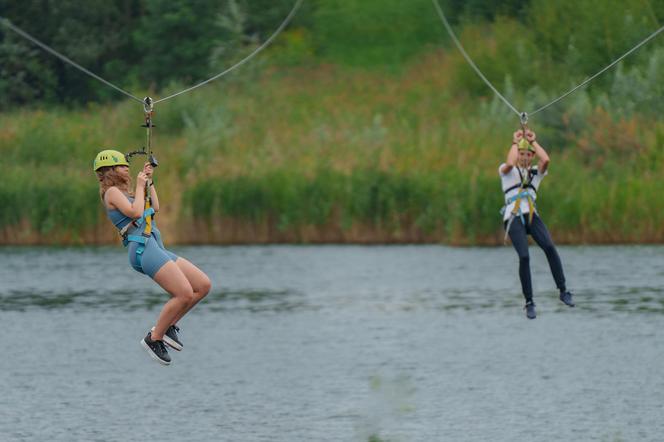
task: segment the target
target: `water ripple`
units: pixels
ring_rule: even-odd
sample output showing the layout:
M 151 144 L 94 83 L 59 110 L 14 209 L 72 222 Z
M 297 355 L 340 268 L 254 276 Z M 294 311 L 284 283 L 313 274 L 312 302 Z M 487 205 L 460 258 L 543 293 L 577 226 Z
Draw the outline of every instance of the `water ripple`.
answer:
M 38 293 L 26 290 L 12 290 L 6 293 L 0 293 L 0 311 L 26 311 L 36 309 L 54 310 L 59 309 L 87 310 L 92 309 L 133 311 L 142 309 L 151 310 L 161 308 L 167 298 L 164 293 L 155 291 L 144 293 L 137 293 L 124 290 L 72 291 L 64 293 L 57 291 L 45 291 Z M 286 311 L 306 307 L 306 303 L 301 300 L 302 295 L 296 291 L 252 289 L 254 290 L 222 291 L 214 291 L 207 296 L 201 307 L 216 311 L 244 310 L 253 312 L 264 311 Z

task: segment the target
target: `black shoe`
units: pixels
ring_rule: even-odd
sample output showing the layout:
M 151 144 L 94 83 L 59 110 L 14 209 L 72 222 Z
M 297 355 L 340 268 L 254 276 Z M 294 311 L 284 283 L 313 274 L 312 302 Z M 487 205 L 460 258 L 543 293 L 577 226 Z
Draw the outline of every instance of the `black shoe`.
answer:
M 533 301 L 530 301 L 525 304 L 524 308 L 526 311 L 526 315 L 528 319 L 535 319 L 536 317 L 535 305 Z
M 145 338 L 141 340 L 141 344 L 155 360 L 164 365 L 170 365 L 171 359 L 165 346 L 163 341 L 159 340 L 151 340 L 151 333 L 149 332 Z
M 164 342 L 169 346 L 178 351 L 180 351 L 183 349 L 183 345 L 179 338 L 177 333 L 181 330 L 177 326 L 171 325 L 166 331 L 163 338 Z
M 570 291 L 565 291 L 560 293 L 559 299 L 565 304 L 570 307 L 574 307 L 575 305 L 573 301 L 573 295 Z

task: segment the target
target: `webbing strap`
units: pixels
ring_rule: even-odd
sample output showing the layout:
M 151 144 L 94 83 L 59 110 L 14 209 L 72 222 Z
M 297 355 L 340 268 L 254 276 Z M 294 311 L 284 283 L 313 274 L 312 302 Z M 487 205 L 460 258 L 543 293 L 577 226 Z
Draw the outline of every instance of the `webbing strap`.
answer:
M 155 213 L 154 209 L 150 207 L 149 207 L 144 210 L 143 214 L 140 218 L 135 221 L 136 225 L 140 227 L 145 222 L 147 226 L 147 220 L 149 220 L 151 216 Z M 146 232 L 144 233 L 148 233 L 150 232 Z
M 147 243 L 148 237 L 147 237 L 140 235 L 128 235 L 127 237 L 127 241 L 130 242 L 136 242 L 140 244 L 144 245 Z
M 506 194 L 513 190 L 521 188 L 522 186 L 521 184 L 517 184 L 515 185 L 514 185 L 505 190 L 504 193 Z M 536 193 L 537 193 L 537 189 L 530 183 L 529 183 L 523 188 L 526 189 L 531 189 Z
M 138 266 L 142 268 L 142 255 L 144 251 L 149 238 L 141 235 L 128 235 L 123 243 L 126 247 L 129 242 L 135 242 L 139 244 L 136 250 L 136 258 Z
M 514 207 L 511 213 L 514 217 L 518 215 L 521 219 L 522 223 L 526 224 L 523 219 L 523 214 L 520 207 L 521 201 L 525 198 L 522 196 L 516 200 Z M 526 192 L 522 192 L 518 194 L 520 195 L 523 193 L 527 194 L 526 198 L 528 202 L 529 206 L 529 223 L 531 223 L 534 215 L 534 203 L 532 198 L 530 194 Z
M 532 195 L 530 195 L 530 193 L 526 191 L 522 191 L 513 196 L 506 199 L 506 205 L 508 205 L 522 199 L 532 199 Z
M 128 223 L 119 231 L 120 235 L 124 238 L 130 228 L 133 226 L 138 228 L 142 225 L 147 217 L 155 214 L 154 209 L 150 208 L 144 210 L 143 215 L 138 220 L 133 220 Z
M 142 255 L 144 251 L 145 248 L 146 247 L 142 244 L 138 246 L 136 250 L 136 258 L 138 266 L 142 268 Z
M 152 218 L 155 212 L 153 208 L 150 207 L 151 203 L 150 198 L 146 198 L 145 205 L 145 210 L 143 215 L 141 219 L 145 221 L 145 225 L 144 232 L 145 234 L 150 235 L 152 231 Z

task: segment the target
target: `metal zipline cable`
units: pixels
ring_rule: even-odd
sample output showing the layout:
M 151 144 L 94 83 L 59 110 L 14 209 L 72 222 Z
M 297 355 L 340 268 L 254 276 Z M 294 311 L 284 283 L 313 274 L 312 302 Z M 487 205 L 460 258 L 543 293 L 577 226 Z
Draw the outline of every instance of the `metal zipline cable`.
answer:
M 459 50 L 468 63 L 475 71 L 478 75 L 493 92 L 515 113 L 520 116 L 520 112 L 497 90 L 476 65 L 467 53 L 453 31 L 444 13 L 437 0 L 432 0 L 433 3 L 448 33 Z
M 651 34 L 645 39 L 600 71 L 588 78 L 578 85 L 554 100 L 530 113 L 530 115 L 534 115 L 547 108 L 570 95 L 578 89 L 582 87 L 603 73 L 611 68 L 654 38 L 664 30 L 664 25 Z
M 181 91 L 160 99 L 154 101 L 155 104 L 164 101 L 168 100 L 182 94 L 186 93 L 217 79 L 229 73 L 247 62 L 269 45 L 283 30 L 291 20 L 301 5 L 304 0 L 297 0 L 292 9 L 281 24 L 276 30 L 263 44 L 258 47 L 247 56 L 236 64 L 208 79 L 195 85 Z
M 160 99 L 152 101 L 152 105 L 175 97 L 193 90 L 217 79 L 229 73 L 247 62 L 268 46 L 284 29 L 292 19 L 304 0 L 297 0 L 292 9 L 281 24 L 269 38 L 247 56 L 229 68 L 218 74 L 202 82 L 181 91 Z M 60 53 L 14 25 L 7 19 L 0 16 L 0 24 L 5 26 L 19 35 L 28 40 L 65 62 L 112 88 L 132 99 L 144 104 L 144 99 L 141 99 L 97 75 Z
M 143 100 L 137 97 L 123 89 L 113 84 L 83 67 L 77 63 L 48 46 L 26 32 L 12 24 L 7 18 L 0 17 L 0 23 L 9 29 L 55 56 L 65 62 L 121 93 L 143 104 Z
M 431 0 L 435 7 L 442 22 L 448 33 L 459 50 L 469 64 L 493 92 L 513 111 L 520 116 L 522 123 L 527 122 L 528 115 L 534 115 L 544 110 L 575 92 L 575 91 L 584 86 L 611 68 L 661 33 L 664 29 L 664 25 L 655 31 L 631 49 L 598 72 L 585 80 L 562 95 L 543 106 L 542 106 L 529 114 L 525 112 L 520 112 L 496 89 L 475 64 L 463 47 L 453 31 L 438 1 L 439 0 Z

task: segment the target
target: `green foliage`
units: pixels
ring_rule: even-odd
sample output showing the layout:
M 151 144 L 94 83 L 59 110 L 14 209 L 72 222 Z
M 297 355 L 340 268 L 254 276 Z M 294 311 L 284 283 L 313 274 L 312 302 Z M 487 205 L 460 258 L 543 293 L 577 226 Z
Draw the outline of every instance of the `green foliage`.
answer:
M 638 113 L 649 115 L 655 117 L 662 114 L 664 107 L 662 99 L 664 95 L 664 48 L 658 48 L 652 54 L 645 67 L 636 67 L 626 68 L 619 65 L 610 90 L 608 99 L 613 103 L 620 104 L 616 111 L 628 117 Z
M 218 0 L 192 0 L 184 1 L 162 0 L 145 0 L 145 12 L 142 16 L 140 25 L 133 34 L 136 49 L 142 51 L 141 68 L 141 80 L 153 83 L 160 88 L 173 79 L 188 82 L 204 79 L 209 74 L 208 60 L 213 47 L 214 40 L 219 34 L 224 35 L 224 29 L 219 27 L 215 19 L 219 10 Z
M 443 32 L 430 0 L 413 0 L 409 1 L 393 0 L 370 1 L 362 0 L 322 0 L 317 2 L 313 20 L 314 36 L 319 54 L 324 58 L 359 66 L 373 66 L 377 64 L 393 64 L 402 62 L 421 50 L 428 44 L 436 44 L 442 40 Z
M 515 122 L 514 115 L 489 91 L 448 43 L 429 0 L 398 1 L 394 0 L 307 0 L 293 25 L 267 51 L 236 75 L 156 107 L 156 153 L 163 167 L 157 171 L 163 203 L 181 208 L 177 216 L 201 218 L 214 225 L 222 216 L 290 231 L 311 227 L 348 231 L 360 226 L 402 237 L 403 232 L 418 232 L 441 241 L 473 243 L 500 237 L 499 209 L 502 204 L 496 168 L 504 157 Z M 656 190 L 664 174 L 664 128 L 659 117 L 664 110 L 664 52 L 652 44 L 595 83 L 539 114 L 531 122 L 554 161 L 538 204 L 550 228 L 563 237 L 593 241 L 664 240 L 658 229 L 664 219 Z M 141 0 L 96 4 L 79 14 L 71 2 L 27 2 L 24 9 L 0 0 L 3 10 L 15 22 L 90 67 L 122 85 L 151 83 L 160 97 L 180 89 L 246 55 L 272 33 L 293 3 L 243 0 L 184 2 Z M 656 28 L 664 9 L 664 0 L 613 2 L 606 8 L 600 0 L 503 2 L 441 0 L 465 46 L 490 79 L 520 109 L 532 110 L 554 98 L 595 71 Z M 0 139 L 3 181 L 0 191 L 0 228 L 24 228 L 48 238 L 74 238 L 83 230 L 104 222 L 90 165 L 95 153 L 103 147 L 129 151 L 143 146 L 142 112 L 135 102 L 123 101 L 110 105 L 90 105 L 73 109 L 60 105 L 49 110 L 15 110 L 1 114 Z M 0 107 L 43 100 L 81 100 L 115 95 L 10 34 L 0 35 Z M 82 47 L 71 35 L 93 42 L 103 20 L 109 40 Z M 41 7 L 63 24 L 27 20 Z
M 88 0 L 83 8 L 79 0 L 60 0 L 56 2 L 41 0 L 18 2 L 7 0 L 0 0 L 0 12 L 16 25 L 88 69 L 122 86 L 132 77 L 131 67 L 139 56 L 131 43 L 131 30 L 136 24 L 140 0 L 126 0 L 111 2 L 100 0 Z M 33 104 L 33 99 L 37 99 L 58 102 L 83 102 L 116 97 L 116 93 L 72 67 L 64 66 L 62 62 L 4 27 L 0 27 L 0 57 L 3 61 L 0 73 L 0 105 L 7 107 L 11 104 Z
M 0 54 L 2 54 L 2 65 L 0 65 L 0 109 L 8 108 L 14 104 L 25 104 L 32 103 L 38 100 L 52 100 L 57 82 L 54 72 L 48 69 L 44 69 L 44 63 L 38 58 L 39 54 L 37 49 L 28 47 L 16 37 L 8 36 L 0 41 Z M 32 84 L 39 85 L 38 87 L 31 87 Z
M 3 177 L 3 184 L 0 188 L 0 204 L 7 209 L 0 212 L 0 229 L 11 226 L 16 226 L 27 220 L 29 231 L 18 232 L 19 237 L 24 234 L 36 232 L 49 243 L 54 240 L 53 236 L 71 235 L 75 241 L 78 237 L 78 233 L 90 228 L 97 223 L 99 212 L 99 200 L 97 187 L 94 181 L 53 168 L 23 169 L 13 169 L 0 170 Z
M 545 62 L 540 72 L 545 73 L 545 87 L 552 87 L 560 84 L 559 64 L 565 67 L 563 80 L 577 83 L 582 79 L 596 72 L 629 49 L 659 26 L 657 18 L 652 13 L 658 3 L 660 8 L 664 7 L 664 3 L 660 0 L 655 1 L 629 0 L 585 0 L 558 2 L 552 2 L 544 0 L 533 0 L 529 16 L 530 40 L 537 42 L 540 57 Z M 598 79 L 595 87 L 608 84 L 611 78 L 610 74 Z M 638 62 L 639 58 L 633 57 L 624 61 L 628 65 Z
M 247 54 L 271 35 L 294 5 L 294 0 L 211 0 L 177 1 L 155 0 L 89 1 L 84 8 L 75 0 L 58 1 L 30 0 L 20 3 L 0 0 L 0 10 L 13 22 L 89 69 L 114 83 L 131 90 L 158 92 L 175 84 L 192 84 L 224 69 Z M 499 84 L 509 78 L 520 92 L 536 86 L 546 93 L 553 94 L 595 72 L 655 29 L 664 18 L 664 0 L 569 0 L 553 2 L 545 0 L 439 0 L 470 53 L 492 81 Z M 288 29 L 264 55 L 244 68 L 241 78 L 264 67 L 264 63 L 296 65 L 308 65 L 314 60 L 376 69 L 395 68 L 431 47 L 450 43 L 430 0 L 307 0 Z M 73 103 L 122 98 L 112 90 L 59 61 L 3 28 L 0 32 L 0 106 L 22 105 L 38 100 L 42 102 Z M 476 96 L 488 96 L 486 88 L 466 66 L 460 66 L 456 73 L 460 90 Z M 646 55 L 625 60 L 627 66 L 647 63 Z M 614 76 L 611 72 L 598 80 L 605 91 Z
M 437 173 L 402 175 L 369 169 L 357 170 L 347 174 L 321 169 L 310 178 L 291 170 L 277 170 L 262 176 L 243 176 L 235 178 L 211 178 L 197 182 L 183 197 L 184 206 L 189 215 L 212 223 L 219 216 L 230 217 L 256 223 L 273 220 L 280 229 L 294 228 L 311 225 L 321 227 L 331 224 L 346 230 L 354 224 L 363 224 L 391 232 L 398 233 L 414 225 L 426 233 L 441 231 L 445 240 L 492 234 L 495 230 L 495 219 L 501 200 L 499 192 L 485 192 L 487 188 L 495 187 L 495 176 L 485 173 L 469 177 L 453 170 Z

